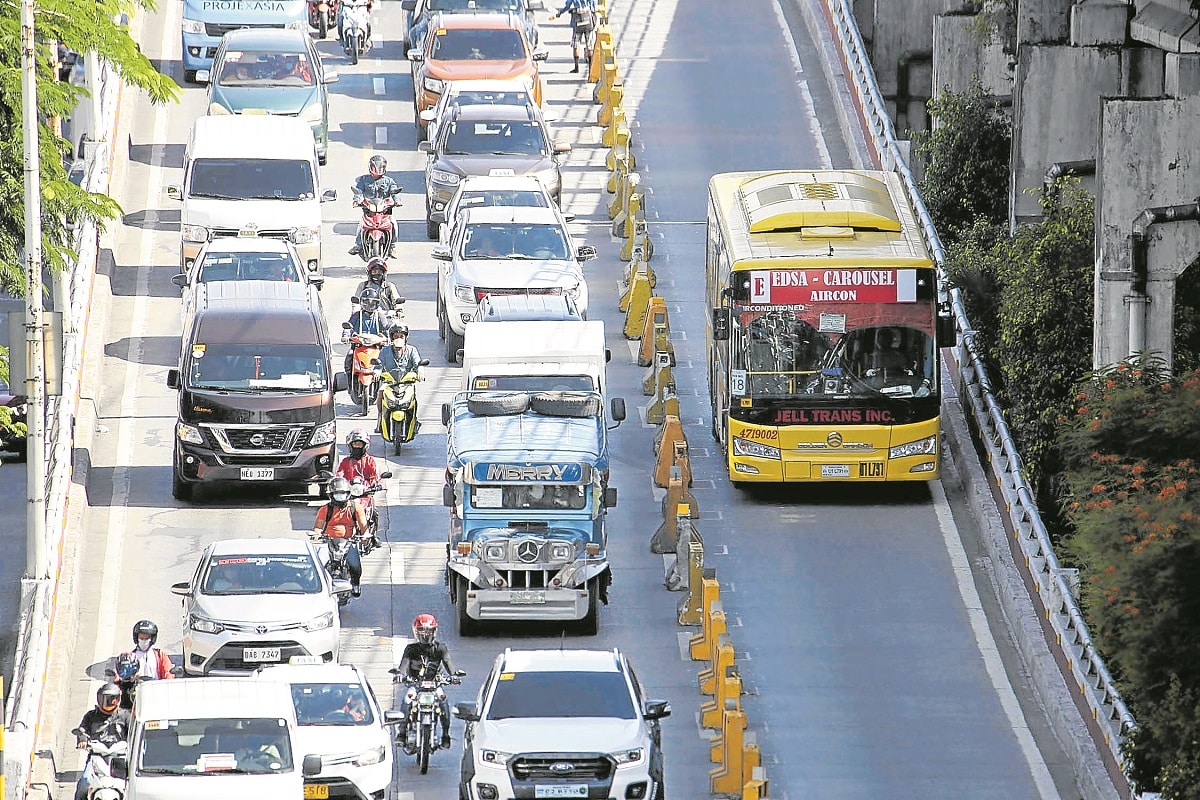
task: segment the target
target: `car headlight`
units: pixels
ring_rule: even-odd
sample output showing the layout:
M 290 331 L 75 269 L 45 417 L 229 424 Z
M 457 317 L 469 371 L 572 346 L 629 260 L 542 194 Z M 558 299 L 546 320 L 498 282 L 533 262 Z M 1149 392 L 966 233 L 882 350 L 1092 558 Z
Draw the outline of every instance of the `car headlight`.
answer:
M 481 761 L 489 764 L 500 765 L 506 765 L 508 760 L 511 759 L 513 754 L 505 752 L 485 749 L 480 752 Z
M 181 25 L 181 32 L 187 34 L 200 34 L 205 32 L 205 27 L 204 23 L 198 20 L 183 18 Z
M 475 297 L 473 287 L 466 285 L 455 285 L 454 290 L 455 297 L 462 302 L 471 303 L 475 302 Z
M 231 113 L 229 109 L 217 102 L 212 102 L 209 107 L 208 112 L 209 115 L 228 115 Z
M 643 751 L 640 747 L 626 751 L 623 751 L 612 754 L 614 759 L 617 763 L 618 767 L 631 764 L 638 763 L 643 759 Z
M 224 629 L 222 625 L 214 621 L 198 615 L 193 614 L 189 616 L 189 628 L 194 631 L 207 634 L 220 634 Z
M 385 754 L 385 750 L 384 746 L 380 746 L 364 752 L 355 757 L 352 761 L 354 765 L 359 767 L 372 765 L 380 763 L 384 760 Z
M 334 612 L 330 611 L 320 615 L 309 620 L 303 624 L 304 629 L 310 632 L 324 630 L 332 626 L 334 617 Z
M 574 287 L 569 287 L 565 289 L 565 294 L 569 297 L 574 300 L 578 300 L 580 296 L 580 284 L 577 283 Z
M 186 424 L 182 422 L 177 422 L 176 430 L 176 434 L 179 440 L 185 442 L 202 446 L 205 442 L 203 435 L 198 427 Z
M 324 106 L 319 102 L 314 102 L 305 107 L 299 115 L 301 119 L 312 124 L 320 124 L 324 119 Z
M 900 458 L 917 455 L 931 455 L 936 453 L 937 447 L 937 438 L 935 434 L 931 436 L 915 441 L 891 447 L 889 451 L 889 458 Z
M 734 455 L 746 456 L 776 460 L 781 460 L 781 453 L 779 448 L 765 445 L 757 442 L 735 437 L 733 439 Z
M 536 172 L 534 176 L 543 183 L 549 193 L 553 195 L 557 192 L 561 183 L 561 177 L 560 172 L 556 169 L 549 169 Z
M 573 544 L 564 542 L 552 543 L 550 549 L 550 555 L 551 559 L 557 561 L 573 559 L 575 552 L 575 548 Z
M 490 543 L 485 545 L 484 550 L 484 561 L 494 562 L 505 561 L 507 550 L 505 543 Z
M 315 446 L 327 444 L 333 442 L 336 437 L 336 420 L 317 426 L 310 441 L 310 445 Z
M 319 228 L 310 226 L 300 226 L 289 230 L 289 239 L 295 244 L 299 245 L 311 243 L 319 238 Z
M 445 85 L 445 81 L 439 79 L 428 77 L 423 78 L 423 85 L 426 90 L 433 93 L 441 93 L 444 89 Z
M 436 169 L 430 171 L 430 177 L 433 182 L 453 186 L 457 186 L 461 180 L 461 176 L 447 171 Z
M 181 232 L 183 241 L 194 243 L 203 243 L 208 241 L 209 237 L 209 231 L 205 226 L 188 224 L 181 225 Z

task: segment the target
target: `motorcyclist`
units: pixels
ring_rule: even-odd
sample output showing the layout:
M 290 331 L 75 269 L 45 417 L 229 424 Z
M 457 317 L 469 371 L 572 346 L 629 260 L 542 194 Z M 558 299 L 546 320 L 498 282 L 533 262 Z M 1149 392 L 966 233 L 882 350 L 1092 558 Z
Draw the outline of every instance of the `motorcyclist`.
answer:
M 76 731 L 78 749 L 86 749 L 89 741 L 97 741 L 109 747 L 121 741 L 127 741 L 132 727 L 132 718 L 129 711 L 120 707 L 121 701 L 121 689 L 115 683 L 106 683 L 97 690 L 95 708 L 85 713 Z M 85 768 L 77 784 L 74 796 L 75 800 L 86 800 L 89 787 L 90 770 Z
M 358 206 L 364 198 L 377 199 L 388 197 L 393 197 L 403 191 L 397 182 L 386 174 L 387 164 L 386 160 L 382 155 L 376 154 L 370 157 L 368 173 L 357 178 L 352 188 L 354 205 Z M 388 257 L 394 257 L 396 243 L 398 239 L 398 222 L 393 218 L 392 245 Z M 360 225 L 356 238 L 356 242 L 349 252 L 352 256 L 361 253 L 362 242 L 361 238 L 362 230 Z
M 337 21 L 338 37 L 339 41 L 344 41 L 344 16 L 345 10 L 348 5 L 359 6 L 365 5 L 367 14 L 366 41 L 371 42 L 372 29 L 370 15 L 373 9 L 373 0 L 344 0 L 338 3 L 337 16 Z
M 380 307 L 380 292 L 372 287 L 368 287 L 358 297 L 359 309 L 352 313 L 348 321 L 350 328 L 343 328 L 341 339 L 342 343 L 349 343 L 353 334 L 369 334 L 385 336 L 388 329 L 388 317 Z M 352 379 L 353 373 L 352 369 L 353 363 L 354 347 L 348 351 L 345 360 L 345 368 L 348 378 Z
M 367 278 L 360 283 L 355 291 L 355 295 L 360 297 L 366 289 L 373 288 L 379 292 L 381 308 L 388 311 L 395 311 L 399 308 L 402 298 L 396 286 L 387 279 L 388 266 L 384 259 L 376 257 L 370 260 L 367 265 Z
M 389 328 L 388 335 L 391 344 L 380 351 L 379 359 L 382 369 L 390 374 L 397 383 L 407 373 L 419 370 L 420 355 L 416 347 L 408 344 L 409 329 L 407 325 L 397 324 Z M 380 391 L 378 402 L 379 421 L 385 413 L 383 395 Z M 413 418 L 416 418 L 417 406 L 414 398 Z M 381 430 L 381 422 L 377 421 L 377 433 Z
M 173 666 L 168 654 L 156 646 L 158 627 L 152 620 L 143 619 L 134 624 L 132 631 L 132 637 L 135 647 L 132 653 L 139 663 L 138 678 L 145 679 L 168 679 L 176 677 L 171 671 Z
M 366 488 L 377 487 L 380 483 L 381 479 L 375 458 L 367 452 L 370 440 L 369 436 L 363 428 L 355 428 L 346 436 L 346 443 L 350 454 L 340 461 L 336 473 L 352 483 L 357 479 L 361 479 Z M 370 504 L 371 530 L 377 530 L 377 512 L 372 501 Z M 372 548 L 377 545 L 378 541 L 371 541 L 368 545 Z M 375 538 L 373 533 L 370 538 Z
M 361 507 L 356 503 L 351 503 L 351 486 L 347 479 L 339 475 L 331 479 L 328 486 L 329 502 L 321 507 L 318 511 L 311 534 L 314 539 L 325 535 L 331 538 L 352 538 L 356 533 L 364 535 L 367 531 L 367 519 Z M 360 584 L 362 571 L 360 557 L 356 546 L 352 544 L 347 550 L 346 565 L 349 572 L 353 596 L 358 598 L 361 594 Z
M 434 678 L 441 669 L 449 676 L 461 677 L 467 673 L 453 669 L 447 645 L 436 640 L 438 622 L 432 614 L 422 613 L 414 619 L 412 628 L 415 641 L 406 646 L 397 669 L 399 681 L 415 682 L 422 677 Z M 440 746 L 444 749 L 451 746 L 449 731 L 450 719 L 448 699 L 443 695 L 439 702 L 441 707 L 442 735 Z M 402 704 L 402 720 L 398 734 L 401 741 L 406 741 L 411 700 L 407 691 Z

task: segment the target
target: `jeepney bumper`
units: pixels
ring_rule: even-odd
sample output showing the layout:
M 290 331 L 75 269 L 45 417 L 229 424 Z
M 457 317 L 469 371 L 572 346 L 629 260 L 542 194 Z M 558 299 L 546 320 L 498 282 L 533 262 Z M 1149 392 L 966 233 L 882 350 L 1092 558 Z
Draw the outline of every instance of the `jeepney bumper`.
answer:
M 571 621 L 583 619 L 588 610 L 590 593 L 586 588 L 570 589 L 484 589 L 472 586 L 467 591 L 466 611 L 470 618 L 481 621 L 524 620 Z

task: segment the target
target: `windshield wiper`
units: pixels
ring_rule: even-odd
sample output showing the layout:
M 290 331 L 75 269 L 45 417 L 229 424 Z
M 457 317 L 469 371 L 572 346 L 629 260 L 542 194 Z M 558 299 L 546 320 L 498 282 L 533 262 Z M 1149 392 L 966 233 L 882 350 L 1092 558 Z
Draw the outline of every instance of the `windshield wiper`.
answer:
M 142 774 L 178 775 L 188 774 L 181 768 L 165 768 L 167 767 L 153 768 L 142 767 L 137 770 Z
M 196 198 L 205 198 L 229 200 L 239 200 L 248 199 L 243 197 L 234 195 L 214 192 L 196 192 L 191 192 L 191 197 Z

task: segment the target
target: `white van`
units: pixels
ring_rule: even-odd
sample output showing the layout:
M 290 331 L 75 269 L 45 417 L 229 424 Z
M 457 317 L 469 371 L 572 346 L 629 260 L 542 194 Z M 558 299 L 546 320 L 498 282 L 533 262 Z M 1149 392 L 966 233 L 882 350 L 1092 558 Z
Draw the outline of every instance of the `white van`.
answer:
M 128 758 L 113 763 L 114 775 L 127 777 L 125 800 L 186 800 L 203 797 L 225 800 L 259 800 L 263 798 L 299 798 L 306 796 L 304 775 L 318 775 L 322 768 L 320 756 L 303 754 L 295 749 L 295 716 L 288 686 L 245 678 L 194 678 L 143 682 L 138 688 L 134 711 L 134 724 Z
M 466 326 L 464 345 L 462 352 L 462 390 L 592 391 L 604 393 L 605 368 L 612 355 L 605 345 L 603 321 L 510 321 Z
M 201 116 L 194 122 L 185 153 L 183 184 L 167 186 L 167 196 L 184 202 L 181 214 L 181 267 L 187 273 L 205 241 L 222 236 L 264 236 L 291 240 L 309 272 L 317 275 L 321 267 L 321 203 L 336 200 L 336 189 L 320 190 L 317 149 L 310 126 L 301 119 L 268 115 Z

